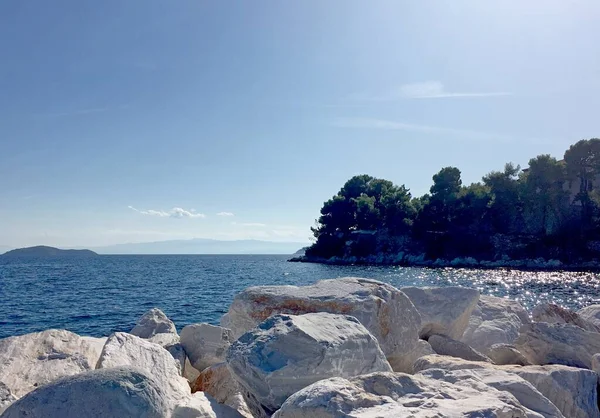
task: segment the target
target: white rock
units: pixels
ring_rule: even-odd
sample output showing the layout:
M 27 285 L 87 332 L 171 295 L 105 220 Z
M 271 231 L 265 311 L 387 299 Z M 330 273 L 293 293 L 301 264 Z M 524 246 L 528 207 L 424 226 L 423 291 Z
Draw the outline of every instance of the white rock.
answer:
M 289 397 L 279 411 L 275 412 L 274 418 L 326 418 L 357 417 L 368 418 L 383 417 L 446 418 L 469 417 L 504 418 L 522 418 L 540 415 L 532 415 L 508 392 L 497 390 L 475 379 L 458 381 L 453 384 L 420 375 L 413 376 L 402 373 L 375 373 L 350 379 L 334 378 L 320 381 L 303 389 Z
M 565 418 L 558 408 L 536 389 L 532 384 L 515 374 L 500 370 L 492 369 L 478 369 L 474 370 L 470 369 L 452 371 L 437 369 L 429 369 L 418 374 L 434 379 L 439 380 L 454 384 L 463 381 L 475 381 L 483 383 L 500 391 L 508 392 L 518 400 L 522 406 L 544 418 Z M 529 417 L 534 414 L 528 414 Z
M 323 280 L 309 286 L 273 286 L 251 287 L 236 296 L 227 314 L 223 317 L 221 325 L 231 329 L 235 339 L 273 314 L 280 313 L 296 315 L 314 312 L 325 312 L 349 315 L 356 317 L 378 341 L 389 362 L 396 371 L 410 371 L 412 364 L 408 356 L 417 346 L 420 317 L 418 312 L 405 294 L 392 286 L 374 280 L 354 278 Z
M 12 394 L 10 390 L 4 383 L 0 382 L 0 414 L 10 405 L 15 401 L 18 399 Z
M 85 371 L 94 369 L 98 357 L 97 346 L 91 345 L 88 341 L 69 331 L 52 329 L 41 332 L 0 339 L 0 381 L 6 385 L 14 396 L 20 398 L 37 387 L 45 384 L 64 376 L 74 375 Z
M 143 338 L 150 338 L 155 335 L 163 333 L 172 334 L 177 334 L 176 328 L 173 322 L 158 308 L 153 308 L 144 314 L 137 322 L 135 327 L 131 330 L 130 334 Z
M 517 350 L 515 346 L 507 344 L 495 344 L 491 346 L 488 352 L 488 356 L 495 364 L 500 365 L 522 365 L 520 366 L 530 365 L 530 363 L 521 352 Z
M 515 347 L 533 364 L 543 365 L 548 364 L 558 364 L 591 369 L 591 361 L 594 354 L 600 352 L 600 334 L 586 331 L 577 326 L 565 324 L 552 324 L 540 322 L 526 325 L 522 327 L 520 336 L 514 343 Z
M 96 368 L 99 369 L 112 368 L 122 366 L 129 366 L 136 367 L 149 373 L 168 388 L 172 399 L 179 400 L 191 395 L 191 391 L 187 380 L 181 377 L 177 362 L 168 351 L 159 345 L 138 337 L 125 333 L 117 332 L 110 336 L 104 347 Z
M 26 416 L 30 418 L 76 418 L 89 417 L 97 418 L 130 417 L 163 418 L 169 416 L 168 394 L 160 383 L 146 372 L 132 368 L 113 368 L 115 369 L 96 370 L 61 378 L 35 390 L 14 403 L 4 413 L 1 418 L 20 418 Z
M 200 373 L 200 371 L 199 371 L 193 367 L 189 361 L 189 357 L 188 359 L 186 355 L 184 370 L 183 375 L 189 382 L 193 382 L 196 380 Z
M 469 323 L 469 318 L 479 299 L 479 292 L 474 289 L 458 287 L 405 287 L 401 289 L 410 299 L 419 312 L 422 320 L 421 327 L 419 334 L 421 338 L 426 338 L 434 334 L 445 335 L 457 340 L 461 338 Z
M 597 353 L 592 356 L 591 369 L 597 373 L 600 374 L 600 353 Z
M 497 366 L 483 362 L 474 362 L 445 356 L 431 355 L 422 357 L 416 361 L 414 367 L 416 372 L 431 369 L 456 370 L 475 369 L 490 369 L 501 370 L 515 374 L 531 383 L 534 387 L 555 405 L 566 418 L 600 418 L 600 412 L 598 408 L 598 396 L 597 392 L 598 376 L 595 372 L 589 370 L 559 365 L 535 366 Z
M 350 377 L 378 371 L 392 371 L 376 340 L 355 317 L 323 313 L 313 313 L 299 316 L 289 315 L 274 315 L 263 322 L 255 329 L 248 332 L 231 345 L 227 355 L 227 365 L 234 378 L 238 381 L 248 398 L 248 404 L 255 415 L 269 415 L 276 411 L 287 398 L 297 391 L 319 380 L 335 376 Z
M 201 392 L 196 392 L 175 408 L 170 418 L 244 418 L 237 411 L 225 405 L 221 405 L 212 397 Z
M 518 337 L 521 326 L 531 322 L 527 313 L 523 307 L 517 302 L 509 299 L 490 296 L 481 295 L 476 307 L 471 314 L 467 328 L 460 340 L 481 353 L 487 355 L 491 346 L 495 344 L 513 344 Z
M 193 367 L 200 371 L 210 366 L 224 361 L 227 350 L 234 340 L 231 330 L 225 328 L 204 323 L 188 325 L 184 327 L 181 333 L 181 343 Z
M 535 307 L 532 312 L 532 317 L 535 322 L 557 323 L 562 324 L 569 324 L 574 325 L 591 332 L 599 332 L 599 327 L 588 321 L 582 317 L 577 313 L 561 307 L 555 304 L 548 303 L 544 303 Z
M 443 335 L 434 334 L 429 337 L 428 342 L 433 350 L 438 354 L 461 358 L 466 360 L 491 362 L 491 360 L 486 356 L 473 349 L 464 343 Z
M 90 354 L 90 362 L 95 366 L 99 358 L 103 348 L 108 338 L 109 337 L 101 337 L 81 336 L 80 338 L 89 344 L 91 348 L 93 354 Z
M 600 304 L 594 304 L 596 305 L 591 305 L 584 308 L 576 312 L 584 319 L 599 327 L 600 327 Z
M 253 418 L 253 417 L 247 405 L 237 382 L 231 375 L 226 363 L 219 363 L 203 370 L 195 381 L 191 384 L 192 392 L 202 392 L 213 397 L 218 403 L 226 405 L 238 411 L 243 416 L 247 418 Z
M 435 352 L 427 341 L 423 340 L 418 340 L 417 346 L 414 350 L 407 354 L 406 359 L 411 365 L 411 369 L 406 372 L 413 374 L 412 364 L 418 359 L 426 355 L 435 354 Z

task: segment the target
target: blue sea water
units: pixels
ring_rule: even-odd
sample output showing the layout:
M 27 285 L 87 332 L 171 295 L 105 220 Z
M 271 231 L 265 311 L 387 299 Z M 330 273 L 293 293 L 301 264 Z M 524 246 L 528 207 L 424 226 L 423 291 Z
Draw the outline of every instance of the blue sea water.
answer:
M 129 331 L 139 316 L 152 307 L 159 307 L 174 321 L 179 329 L 190 323 L 207 322 L 217 324 L 220 318 L 227 310 L 235 294 L 249 286 L 260 285 L 305 285 L 321 279 L 353 276 L 374 278 L 399 287 L 411 285 L 422 286 L 464 286 L 475 287 L 485 294 L 508 297 L 518 300 L 529 309 L 542 302 L 549 301 L 574 309 L 600 302 L 600 275 L 596 273 L 556 272 L 533 272 L 510 270 L 431 269 L 419 268 L 356 266 L 335 266 L 287 262 L 288 256 L 246 255 L 164 255 L 113 256 L 106 255 L 87 259 L 18 259 L 0 258 L 0 338 L 53 328 L 64 328 L 83 335 L 104 336 L 116 331 Z

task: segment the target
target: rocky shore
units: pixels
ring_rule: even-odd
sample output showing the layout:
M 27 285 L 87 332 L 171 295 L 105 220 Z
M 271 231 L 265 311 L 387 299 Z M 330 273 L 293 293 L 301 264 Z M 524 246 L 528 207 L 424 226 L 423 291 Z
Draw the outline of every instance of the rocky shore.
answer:
M 2 418 L 147 417 L 279 418 L 340 417 L 398 417 L 599 418 L 600 326 L 600 305 L 589 306 L 576 313 L 551 304 L 540 305 L 530 314 L 514 300 L 480 295 L 477 290 L 457 287 L 434 288 L 398 288 L 373 280 L 356 277 L 321 281 L 308 286 L 253 286 L 237 295 L 218 326 L 202 323 L 185 326 L 180 333 L 163 312 L 154 308 L 143 315 L 132 330 L 101 337 L 80 336 L 65 330 L 52 330 L 0 339 L 0 413 Z
M 538 258 L 534 259 L 514 259 L 506 258 L 498 260 L 478 260 L 471 257 L 461 258 L 428 260 L 424 255 L 388 254 L 380 254 L 363 257 L 334 257 L 328 258 L 300 255 L 292 258 L 287 261 L 336 265 L 367 265 L 435 268 L 463 268 L 494 269 L 503 268 L 536 271 L 600 271 L 600 261 L 590 261 L 575 263 L 564 263 L 558 260 Z

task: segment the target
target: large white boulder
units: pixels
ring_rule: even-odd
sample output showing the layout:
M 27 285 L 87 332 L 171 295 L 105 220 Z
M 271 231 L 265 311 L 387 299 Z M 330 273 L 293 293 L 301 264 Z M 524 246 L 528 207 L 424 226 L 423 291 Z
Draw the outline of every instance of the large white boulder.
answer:
M 231 330 L 218 326 L 211 325 L 206 323 L 199 323 L 185 326 L 182 330 L 180 340 L 190 362 L 195 369 L 201 371 L 207 367 L 224 361 L 227 350 L 234 340 Z
M 434 334 L 429 337 L 428 342 L 435 353 L 442 355 L 447 355 L 473 361 L 481 361 L 490 362 L 491 360 L 486 356 L 473 349 L 464 343 L 443 335 Z
M 591 305 L 584 308 L 578 311 L 579 316 L 597 326 L 600 327 L 600 304 L 594 304 L 596 305 Z
M 297 418 L 386 417 L 445 418 L 468 417 L 507 418 L 541 417 L 541 415 L 533 415 L 508 392 L 498 390 L 475 379 L 465 379 L 452 383 L 421 375 L 410 375 L 402 373 L 375 373 L 350 379 L 336 378 L 322 380 L 307 387 L 290 396 L 273 418 Z
M 454 370 L 477 369 L 489 369 L 500 370 L 517 375 L 530 383 L 559 409 L 566 418 L 600 418 L 600 412 L 598 408 L 598 375 L 594 372 L 589 370 L 559 365 L 533 366 L 498 366 L 483 362 L 474 362 L 446 356 L 431 355 L 422 357 L 415 362 L 415 372 L 431 369 Z
M 407 355 L 417 347 L 418 335 L 421 320 L 419 313 L 406 295 L 392 286 L 375 280 L 356 278 L 344 278 L 319 281 L 309 286 L 265 286 L 248 288 L 236 296 L 228 312 L 221 321 L 221 325 L 232 330 L 235 339 L 270 316 L 279 313 L 297 315 L 316 312 L 325 312 L 355 316 L 378 341 L 389 362 L 396 371 L 409 371 L 413 365 Z
M 527 312 L 518 302 L 505 298 L 481 295 L 476 307 L 472 312 L 470 317 L 468 326 L 460 340 L 481 353 L 487 355 L 491 346 L 495 344 L 513 344 L 518 337 L 521 326 L 531 322 Z
M 97 369 L 103 369 L 124 366 L 136 367 L 147 372 L 153 376 L 167 387 L 170 392 L 170 396 L 174 399 L 181 399 L 192 394 L 187 380 L 181 377 L 179 368 L 177 362 L 168 351 L 159 345 L 126 333 L 118 332 L 111 335 L 105 345 L 97 365 Z
M 414 350 L 407 354 L 406 358 L 407 362 L 411 365 L 409 370 L 406 371 L 412 374 L 413 370 L 412 366 L 416 360 L 424 356 L 432 354 L 436 354 L 429 343 L 424 340 L 418 340 L 417 346 Z
M 15 397 L 19 398 L 38 387 L 64 376 L 74 375 L 85 371 L 94 369 L 99 356 L 98 347 L 70 331 L 52 329 L 40 332 L 0 339 L 0 380 L 11 392 Z
M 175 325 L 164 313 L 164 312 L 157 308 L 153 308 L 141 316 L 135 326 L 130 332 L 130 334 L 147 339 L 152 337 L 157 334 L 173 334 L 177 335 L 177 331 Z
M 0 414 L 10 405 L 15 401 L 18 399 L 13 395 L 8 387 L 4 383 L 0 382 Z
M 404 287 L 400 290 L 406 294 L 417 309 L 421 316 L 421 328 L 419 332 L 420 337 L 425 339 L 433 334 L 439 334 L 448 336 L 454 339 L 460 339 L 468 325 L 471 314 L 479 299 L 479 292 L 475 289 L 459 287 Z
M 600 351 L 600 334 L 586 331 L 576 325 L 562 324 L 553 324 L 540 322 L 523 326 L 520 335 L 513 345 L 533 364 L 541 365 L 550 364 L 558 364 L 591 369 L 592 356 Z
M 197 392 L 186 398 L 185 401 L 175 407 L 170 418 L 244 418 L 238 411 L 225 405 L 219 403 L 209 395 L 202 392 Z
M 269 415 L 276 411 L 289 396 L 316 381 L 336 376 L 341 377 L 350 377 L 378 371 L 388 371 L 392 370 L 376 340 L 356 318 L 349 316 L 324 313 L 314 313 L 297 316 L 291 315 L 274 315 L 263 322 L 256 328 L 246 333 L 230 346 L 227 356 L 227 365 L 233 376 L 240 384 L 248 400 L 249 406 L 256 415 Z
M 526 358 L 515 346 L 507 344 L 493 344 L 487 353 L 492 362 L 498 365 L 522 365 L 520 366 L 530 365 L 530 362 Z
M 35 390 L 14 403 L 4 413 L 1 418 L 80 418 L 84 417 L 103 418 L 137 418 L 141 417 L 152 418 L 164 418 L 169 416 L 171 410 L 168 394 L 161 383 L 145 371 L 132 368 L 114 368 L 103 370 L 96 370 L 61 378 Z
M 202 392 L 213 397 L 218 403 L 226 405 L 238 411 L 243 416 L 247 418 L 253 418 L 251 413 L 241 392 L 241 390 L 237 382 L 231 375 L 226 363 L 218 363 L 203 370 L 191 385 L 192 392 Z
M 594 332 L 599 332 L 600 328 L 582 317 L 577 313 L 561 307 L 555 304 L 549 303 L 544 303 L 536 306 L 532 312 L 532 317 L 533 321 L 538 322 L 554 323 L 575 325 L 587 331 Z

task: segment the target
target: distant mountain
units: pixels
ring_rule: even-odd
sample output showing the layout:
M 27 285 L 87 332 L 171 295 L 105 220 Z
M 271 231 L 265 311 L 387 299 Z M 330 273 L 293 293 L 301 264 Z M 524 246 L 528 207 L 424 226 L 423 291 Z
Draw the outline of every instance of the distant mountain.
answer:
M 306 245 L 306 243 L 298 242 L 276 242 L 253 240 L 246 240 L 226 241 L 207 239 L 192 239 L 188 240 L 174 240 L 153 242 L 120 244 L 116 245 L 93 248 L 93 250 L 101 254 L 283 254 L 290 255 L 296 252 L 297 249 Z
M 71 249 L 65 250 L 47 246 L 33 246 L 35 247 L 30 247 L 11 250 L 1 255 L 1 257 L 79 257 L 91 257 L 99 255 L 91 250 L 84 249 L 78 250 Z
M 15 248 L 13 247 L 12 247 L 0 245 L 0 255 L 13 249 Z

